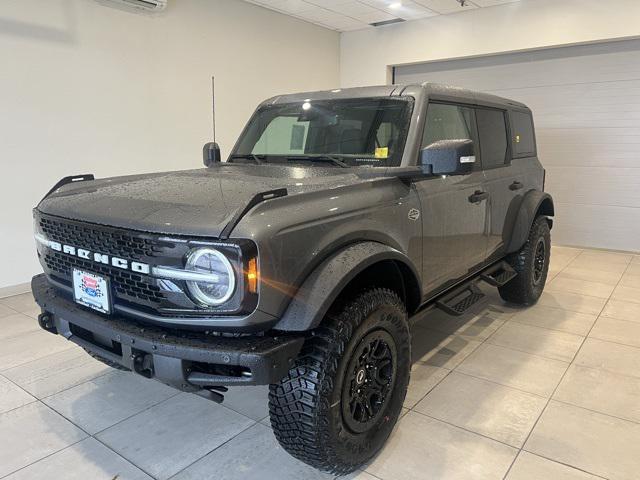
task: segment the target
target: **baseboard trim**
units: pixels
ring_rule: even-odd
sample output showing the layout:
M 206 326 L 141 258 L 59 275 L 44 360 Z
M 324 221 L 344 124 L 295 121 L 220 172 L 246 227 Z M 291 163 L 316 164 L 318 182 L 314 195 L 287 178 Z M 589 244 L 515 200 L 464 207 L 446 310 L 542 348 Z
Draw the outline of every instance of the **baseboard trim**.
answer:
M 4 298 L 25 293 L 30 292 L 31 288 L 30 282 L 14 285 L 0 288 L 0 298 Z
M 552 246 L 573 248 L 577 249 L 586 250 L 592 250 L 604 252 L 616 253 L 623 254 L 638 255 L 640 254 L 640 250 L 625 250 L 613 249 L 601 247 L 585 246 L 570 244 L 557 244 L 552 241 Z

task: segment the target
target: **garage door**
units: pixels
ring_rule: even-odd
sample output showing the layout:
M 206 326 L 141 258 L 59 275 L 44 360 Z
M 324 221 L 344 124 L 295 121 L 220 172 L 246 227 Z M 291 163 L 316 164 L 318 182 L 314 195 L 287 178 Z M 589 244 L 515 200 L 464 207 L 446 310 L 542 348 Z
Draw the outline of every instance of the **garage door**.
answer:
M 395 73 L 395 83 L 414 83 L 426 81 L 449 84 L 495 94 L 523 102 L 532 108 L 536 125 L 539 156 L 547 171 L 547 190 L 553 195 L 556 205 L 556 222 L 553 233 L 554 243 L 561 244 L 639 251 L 640 244 L 640 40 L 595 45 L 568 47 L 534 52 L 397 67 Z

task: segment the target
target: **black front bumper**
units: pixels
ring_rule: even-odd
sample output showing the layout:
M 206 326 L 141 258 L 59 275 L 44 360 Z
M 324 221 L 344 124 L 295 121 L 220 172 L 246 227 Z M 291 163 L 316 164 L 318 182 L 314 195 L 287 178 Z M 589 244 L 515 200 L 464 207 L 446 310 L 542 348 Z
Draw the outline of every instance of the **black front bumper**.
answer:
M 93 353 L 147 377 L 186 391 L 191 391 L 218 386 L 245 385 L 259 385 L 275 383 L 285 376 L 302 347 L 304 336 L 253 336 L 231 337 L 212 336 L 202 332 L 187 332 L 140 324 L 130 319 L 117 316 L 103 316 L 62 297 L 48 281 L 44 274 L 32 278 L 32 292 L 43 313 L 40 317 L 40 324 L 44 329 L 61 335 Z

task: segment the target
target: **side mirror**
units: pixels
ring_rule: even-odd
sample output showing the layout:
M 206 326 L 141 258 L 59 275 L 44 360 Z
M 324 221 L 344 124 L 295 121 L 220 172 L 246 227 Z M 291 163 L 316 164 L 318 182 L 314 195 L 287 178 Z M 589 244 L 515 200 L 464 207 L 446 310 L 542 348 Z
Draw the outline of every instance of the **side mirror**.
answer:
M 441 175 L 464 175 L 472 172 L 476 161 L 474 144 L 472 140 L 468 139 L 455 139 L 453 140 L 441 140 L 433 143 L 421 150 L 420 155 L 420 164 L 422 169 L 425 174 Z
M 218 144 L 214 142 L 207 142 L 203 147 L 203 162 L 206 167 L 210 167 L 215 163 L 219 163 L 221 160 L 221 154 L 220 149 Z

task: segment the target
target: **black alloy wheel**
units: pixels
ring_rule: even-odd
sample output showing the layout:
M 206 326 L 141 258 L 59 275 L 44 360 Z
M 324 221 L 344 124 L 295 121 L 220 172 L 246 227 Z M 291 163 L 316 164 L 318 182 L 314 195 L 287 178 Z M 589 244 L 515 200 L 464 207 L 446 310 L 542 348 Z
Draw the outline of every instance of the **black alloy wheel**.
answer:
M 366 431 L 377 422 L 382 412 L 395 383 L 397 362 L 397 353 L 395 343 L 390 334 L 383 330 L 374 330 L 366 335 L 361 341 L 349 363 L 342 392 L 342 412 L 344 420 L 349 429 L 356 433 L 361 433 Z
M 535 250 L 534 262 L 533 269 L 533 279 L 534 285 L 538 285 L 543 276 L 545 272 L 546 260 L 546 254 L 545 241 L 544 237 L 539 237 Z

